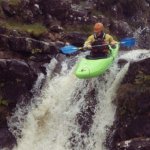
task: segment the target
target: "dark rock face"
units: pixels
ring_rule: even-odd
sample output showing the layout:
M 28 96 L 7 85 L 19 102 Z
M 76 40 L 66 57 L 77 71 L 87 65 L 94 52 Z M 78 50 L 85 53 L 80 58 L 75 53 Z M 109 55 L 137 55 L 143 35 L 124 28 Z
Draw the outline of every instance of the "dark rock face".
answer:
M 101 10 L 105 12 L 109 10 L 111 11 L 109 12 L 114 12 L 114 7 L 115 9 L 115 10 L 119 17 L 120 16 L 124 16 L 128 18 L 132 18 L 131 17 L 136 15 L 137 14 L 141 11 L 143 11 L 142 13 L 148 12 L 149 11 L 148 8 L 150 6 L 146 5 L 149 3 L 145 0 L 142 1 L 142 2 L 139 0 L 125 0 L 127 1 L 120 0 L 116 1 L 118 0 L 114 0 L 108 1 L 110 0 L 106 0 L 98 1 L 100 0 L 95 0 L 95 1 L 97 8 L 97 9 Z M 145 9 L 146 8 L 148 9 Z
M 2 104 L 6 104 L 2 106 L 2 105 L 1 103 L 0 110 L 0 149 L 4 148 L 5 147 L 10 148 L 8 149 L 12 149 L 14 145 L 15 143 L 16 145 L 16 141 L 14 137 L 8 130 L 7 126 L 7 122 L 6 117 L 9 117 L 10 113 L 8 112 L 10 112 L 9 108 L 5 105 L 7 105 L 7 103 L 4 103 Z M 1 102 L 2 103 L 2 99 L 0 100 Z
M 96 89 L 92 87 L 87 93 L 85 96 L 86 102 L 85 107 L 84 105 L 81 109 L 81 112 L 76 115 L 76 122 L 78 125 L 81 133 L 83 133 L 80 138 L 80 144 L 81 144 L 83 149 L 85 149 L 85 145 L 86 145 L 84 140 L 83 140 L 85 135 L 88 135 L 90 130 L 93 123 L 93 117 L 95 113 L 96 103 L 97 105 L 97 100 L 95 94 L 96 96 L 97 91 Z M 77 148 L 79 143 L 78 142 L 79 139 L 78 134 L 77 136 L 75 132 L 72 132 L 72 136 L 70 138 L 71 145 L 72 149 L 76 149 Z M 82 92 L 83 91 L 78 91 L 75 95 L 77 99 L 75 100 L 79 100 L 81 98 Z M 89 84 L 85 85 L 88 86 L 88 85 Z
M 117 99 L 117 104 L 116 121 L 114 122 L 113 131 L 111 136 L 112 136 L 110 147 L 111 150 L 123 150 L 127 149 L 128 150 L 132 150 L 137 149 L 138 145 L 140 150 L 146 150 L 150 148 L 149 142 L 147 140 L 150 136 L 150 115 L 149 117 L 150 109 L 150 104 L 149 100 L 150 94 L 150 72 L 149 70 L 150 60 L 149 58 L 139 62 L 133 63 L 130 65 L 129 70 L 122 83 L 122 84 L 119 89 Z
M 146 49 L 150 49 L 150 41 L 149 43 L 150 39 L 150 28 L 147 28 L 143 29 L 143 30 L 140 35 L 139 38 L 139 42 L 138 40 L 139 47 Z
M 109 27 L 112 32 L 113 33 L 119 37 L 122 38 L 130 36 L 133 36 L 133 32 L 131 28 L 128 23 L 120 20 L 121 21 L 113 21 L 110 23 L 110 27 Z
M 83 46 L 85 39 L 86 41 L 87 35 L 84 35 L 80 33 L 74 32 L 75 33 L 70 33 L 65 35 L 63 38 L 63 40 L 68 42 L 72 44 L 72 45 L 79 46 L 81 46 L 79 47 Z
M 16 102 L 22 99 L 22 95 L 27 95 L 24 93 L 28 93 L 32 88 L 33 84 L 37 78 L 37 76 L 29 66 L 26 62 L 20 60 L 10 59 L 1 59 L 0 62 L 1 74 L 0 72 L 1 92 L 2 99 L 6 100 L 10 106 L 15 106 Z
M 8 3 L 8 1 L 2 1 L 2 8 L 4 12 L 7 16 L 11 17 L 17 14 L 16 13 L 16 12 L 13 6 Z
M 1 46 L 0 47 L 4 49 L 7 49 L 13 51 L 19 52 L 36 53 L 48 53 L 52 55 L 58 53 L 58 50 L 54 42 L 47 42 L 36 40 L 31 38 L 21 37 L 10 36 L 4 35 L 0 35 L 0 42 Z
M 119 143 L 118 144 L 118 149 L 121 150 L 126 150 L 124 149 L 129 150 L 149 150 L 150 148 L 150 138 L 146 138 L 140 137 L 142 138 L 137 138 L 129 140 L 130 141 L 126 141 Z
M 1 69 L 0 76 L 0 115 L 0 128 L 1 126 L 0 133 L 0 148 L 2 148 L 6 147 L 12 149 L 12 148 L 16 142 L 16 140 L 13 135 L 9 132 L 7 126 L 7 122 L 6 118 L 10 116 L 12 111 L 15 107 L 17 103 L 23 102 L 25 104 L 23 105 L 28 104 L 32 96 L 32 93 L 30 92 L 37 78 L 37 75 L 33 70 L 25 61 L 17 59 L 0 59 L 0 71 Z
M 40 7 L 41 7 L 43 12 L 45 13 L 43 14 L 49 14 L 53 16 L 54 16 L 60 20 L 64 20 L 68 14 L 70 10 L 71 6 L 70 8 L 70 3 L 66 1 L 60 0 L 49 0 L 45 1 L 41 1 L 40 3 Z
M 14 145 L 14 143 L 16 143 L 15 139 L 11 133 L 9 132 L 7 128 L 1 128 L 0 131 L 0 149 L 2 149 L 6 147 L 9 149 L 12 149 Z
M 7 125 L 7 118 L 9 118 L 10 117 L 12 112 L 15 108 L 16 104 L 28 105 L 33 95 L 32 90 L 33 86 L 37 79 L 39 73 L 43 73 L 46 74 L 46 71 L 45 64 L 50 62 L 51 58 L 55 56 L 58 52 L 58 46 L 63 43 L 59 42 L 53 43 L 55 42 L 49 42 L 41 41 L 26 37 L 22 37 L 17 35 L 7 35 L 1 34 L 0 37 L 0 71 L 1 69 L 0 76 L 0 121 L 1 132 L 0 137 L 1 141 L 0 142 L 0 149 L 5 147 L 11 149 L 16 144 L 16 140 L 13 135 L 9 132 Z

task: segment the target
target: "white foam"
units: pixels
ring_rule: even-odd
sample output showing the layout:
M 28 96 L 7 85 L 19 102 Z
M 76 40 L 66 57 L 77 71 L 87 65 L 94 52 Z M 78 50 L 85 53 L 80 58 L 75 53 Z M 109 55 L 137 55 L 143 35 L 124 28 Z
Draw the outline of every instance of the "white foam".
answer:
M 11 127 L 11 131 L 16 135 L 18 144 L 13 150 L 25 150 L 29 149 L 36 150 L 70 150 L 71 148 L 70 140 L 69 140 L 73 132 L 75 135 L 75 139 L 77 142 L 73 150 L 105 150 L 104 144 L 106 136 L 107 126 L 111 126 L 113 122 L 115 113 L 115 107 L 112 103 L 112 100 L 115 98 L 117 90 L 121 81 L 128 69 L 129 63 L 128 63 L 122 68 L 118 68 L 117 60 L 113 65 L 104 75 L 98 78 L 91 79 L 87 80 L 81 80 L 76 78 L 73 73 L 74 69 L 75 68 L 69 69 L 67 64 L 70 60 L 65 60 L 62 64 L 62 69 L 60 73 L 51 79 L 51 74 L 56 62 L 49 65 L 48 73 L 45 84 L 42 89 L 41 93 L 36 97 L 34 102 L 38 101 L 38 105 L 33 104 L 27 108 L 29 112 L 26 121 L 20 122 L 22 121 L 12 123 L 10 119 L 10 128 L 14 123 L 17 130 Z M 97 103 L 95 110 L 95 114 L 93 117 L 93 123 L 92 127 L 89 132 L 89 136 L 80 132 L 80 129 L 76 121 L 77 114 L 81 112 L 81 108 L 86 107 L 86 101 L 85 96 L 91 88 L 95 88 Z M 119 59 L 122 58 L 126 59 L 130 61 L 135 61 L 149 57 L 149 50 L 138 50 L 136 51 L 132 51 L 121 55 Z M 23 110 L 22 108 L 18 108 L 15 117 L 21 118 Z M 20 134 L 20 129 L 22 132 L 22 138 L 19 138 Z M 77 56 L 78 59 L 82 56 Z M 38 88 L 38 85 L 34 86 Z

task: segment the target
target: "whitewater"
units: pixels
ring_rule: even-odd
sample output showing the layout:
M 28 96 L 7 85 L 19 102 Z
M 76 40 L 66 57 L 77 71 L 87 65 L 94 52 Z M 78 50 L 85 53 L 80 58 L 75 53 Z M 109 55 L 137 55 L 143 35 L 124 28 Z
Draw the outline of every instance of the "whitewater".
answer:
M 39 92 L 37 92 L 31 102 L 31 104 L 25 107 L 18 105 L 16 111 L 10 119 L 8 120 L 9 124 L 9 130 L 13 133 L 17 140 L 17 145 L 12 149 L 15 150 L 82 150 L 106 150 L 105 143 L 107 132 L 109 128 L 113 123 L 114 120 L 116 107 L 113 103 L 118 88 L 122 80 L 126 73 L 131 62 L 138 61 L 150 57 L 150 50 L 142 50 L 134 50 L 127 52 L 121 52 L 119 56 L 114 63 L 106 73 L 102 76 L 97 78 L 82 80 L 75 77 L 74 72 L 74 65 L 70 68 L 68 64 L 71 58 L 64 60 L 62 64 L 62 68 L 60 73 L 53 76 L 54 69 L 59 62 L 54 58 L 47 66 L 47 72 L 46 79 L 42 88 L 40 90 L 41 81 L 45 78 L 43 74 L 39 74 L 39 78 L 35 84 L 34 90 Z M 81 126 L 78 121 L 78 114 L 82 115 L 82 111 L 84 114 L 88 113 L 89 107 L 91 107 L 92 113 L 91 118 L 93 119 L 89 123 L 89 129 L 85 132 L 81 130 Z M 128 62 L 124 65 L 120 66 L 117 62 L 122 58 Z M 86 55 L 83 52 L 81 55 L 75 56 L 77 60 Z M 87 99 L 94 100 L 94 103 L 88 105 Z M 94 97 L 93 97 L 87 94 L 94 90 Z M 83 116 L 84 120 L 88 119 Z M 19 121 L 12 121 L 17 119 Z

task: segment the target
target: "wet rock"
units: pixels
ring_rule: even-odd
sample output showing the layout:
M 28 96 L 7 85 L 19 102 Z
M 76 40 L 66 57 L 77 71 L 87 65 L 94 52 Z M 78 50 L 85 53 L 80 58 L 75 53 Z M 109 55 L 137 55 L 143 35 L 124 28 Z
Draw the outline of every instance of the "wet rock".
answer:
M 125 65 L 128 61 L 124 59 L 119 59 L 118 62 L 119 65 L 121 66 Z
M 11 58 L 16 59 L 24 58 L 22 56 L 22 55 L 19 54 L 14 52 L 8 51 L 0 51 L 0 59 L 13 59 Z
M 130 17 L 134 15 L 140 11 L 142 10 L 143 12 L 147 11 L 145 9 L 147 6 L 146 1 L 144 0 L 142 2 L 139 0 L 127 0 L 126 2 L 121 0 L 119 2 L 121 5 L 123 10 L 123 14 L 128 17 Z M 129 9 L 126 9 L 127 8 Z
M 71 12 L 68 18 L 70 18 L 67 20 L 72 21 L 75 23 L 77 22 L 81 23 L 88 22 L 89 21 L 89 17 L 87 16 L 87 12 L 86 11 L 78 10 L 71 10 Z
M 57 19 L 61 20 L 65 20 L 65 19 L 68 14 L 71 7 L 70 6 L 70 2 L 65 1 L 61 0 L 49 0 L 45 1 L 42 1 L 40 2 L 40 6 L 44 14 L 44 15 L 49 14 L 56 17 Z
M 19 60 L 4 59 L 0 59 L 0 66 L 1 70 L 0 77 L 0 81 L 2 86 L 1 87 L 1 95 L 3 99 L 4 99 L 14 106 L 19 99 L 22 97 L 19 97 L 23 94 L 25 95 L 26 91 L 28 93 L 31 89 L 33 85 L 33 84 L 37 78 L 37 76 L 29 66 L 26 62 Z
M 81 46 L 79 47 L 83 46 L 84 43 L 87 37 L 87 35 L 77 32 L 73 32 L 65 35 L 64 36 L 63 40 L 68 42 L 73 45 L 77 46 Z
M 148 28 L 144 28 L 140 34 L 139 37 L 138 42 L 138 46 L 141 48 L 146 49 L 150 49 L 150 41 L 149 43 L 150 39 L 150 28 L 146 27 Z
M 25 11 L 24 11 L 22 15 L 23 17 L 24 22 L 31 23 L 35 22 L 34 21 L 34 16 L 32 11 L 31 10 L 27 10 Z
M 0 149 L 6 148 L 7 149 L 11 149 L 15 146 L 13 145 L 16 144 L 16 140 L 12 134 L 11 135 L 11 131 L 10 133 L 7 128 L 1 128 L 0 131 Z
M 17 14 L 16 13 L 16 12 L 13 8 L 9 3 L 9 1 L 2 1 L 1 6 L 2 4 L 2 8 L 4 12 L 7 16 L 11 17 Z
M 50 31 L 58 33 L 63 31 L 64 30 L 61 26 L 57 25 L 54 25 L 50 27 Z
M 53 72 L 53 76 L 52 74 L 53 78 L 56 74 L 60 74 L 61 68 L 62 70 L 62 62 L 66 59 L 66 55 L 60 54 L 59 53 L 56 57 L 56 58 L 59 63 L 58 62 Z
M 85 95 L 86 102 L 86 106 L 84 106 L 79 114 L 77 114 L 77 118 L 76 119 L 80 127 L 81 133 L 88 133 L 90 129 L 92 124 L 93 124 L 93 118 L 92 118 L 95 113 L 95 107 L 97 103 L 95 95 L 96 92 L 95 89 L 90 90 L 87 94 L 88 95 Z
M 25 52 L 34 54 L 37 53 L 48 53 L 52 55 L 54 55 L 58 53 L 58 50 L 54 42 L 47 42 L 36 40 L 31 38 L 21 37 L 17 37 L 4 35 L 0 35 L 0 43 L 2 43 L 1 48 L 6 49 L 8 49 L 12 51 L 19 52 Z
M 124 141 L 121 142 L 117 144 L 118 148 L 116 149 L 123 150 L 149 150 L 150 148 L 150 138 L 146 138 L 140 137 L 142 138 L 136 138 Z
M 95 109 L 97 104 L 97 100 L 95 96 L 97 91 L 96 90 L 96 89 L 91 87 L 91 89 L 84 95 L 85 99 L 85 105 L 81 107 L 81 108 L 80 112 L 76 115 L 76 122 L 79 128 L 81 134 L 79 135 L 75 132 L 73 130 L 72 135 L 69 140 L 70 140 L 71 145 L 72 149 L 76 149 L 79 145 L 84 149 L 86 149 L 85 146 L 86 145 L 85 140 L 84 138 L 89 135 L 89 132 L 92 126 L 93 122 L 93 117 L 95 113 Z M 77 91 L 79 92 L 75 93 L 76 99 L 74 100 L 79 101 L 82 96 L 82 91 Z M 88 84 L 88 82 L 86 86 L 90 86 Z
M 116 21 L 112 20 L 111 24 L 110 22 L 110 27 L 109 27 L 112 32 L 113 33 L 119 37 L 122 38 L 130 36 L 133 36 L 133 32 L 131 28 L 127 22 L 121 21 L 122 20 Z
M 131 139 L 134 139 L 142 137 L 148 138 L 150 135 L 150 115 L 149 117 L 150 109 L 150 104 L 149 100 L 150 94 L 150 87 L 149 89 L 150 81 L 150 72 L 148 68 L 149 68 L 150 62 L 150 58 L 147 58 L 147 59 L 137 62 L 132 63 L 130 66 L 128 71 L 119 88 L 118 94 L 116 100 L 117 108 L 116 115 L 116 119 L 113 126 L 114 129 L 112 131 L 110 136 L 108 137 L 111 137 L 109 148 L 112 150 L 116 150 L 117 149 L 121 150 L 125 150 L 126 148 L 122 146 L 121 145 L 122 144 L 117 145 L 118 143 L 122 143 L 123 141 L 127 141 Z M 133 146 L 134 141 L 130 143 L 133 143 L 128 145 L 127 149 L 133 150 L 137 148 L 136 147 L 138 143 Z M 145 143 L 144 148 L 141 147 L 142 150 L 149 149 L 149 145 Z M 120 148 L 118 146 L 121 146 Z M 142 145 L 142 140 L 141 143 Z
M 0 128 L 1 126 L 0 133 L 0 149 L 3 148 L 7 148 L 12 149 L 12 148 L 16 142 L 15 138 L 14 137 L 8 130 L 7 122 L 6 118 L 10 117 L 11 114 L 17 103 L 20 103 L 26 105 L 30 102 L 31 97 L 33 96 L 31 90 L 32 89 L 34 84 L 37 79 L 38 74 L 37 73 L 27 62 L 19 58 L 19 56 L 13 56 L 10 52 L 9 55 L 5 56 L 6 57 L 15 57 L 16 59 L 9 58 L 1 59 L 0 60 L 0 71 L 1 69 L 0 76 Z M 1 57 L 4 56 L 4 51 L 2 54 Z M 8 53 L 5 52 L 7 55 Z
M 53 17 L 49 14 L 46 14 L 44 18 L 44 22 L 46 26 L 51 26 L 52 25 L 54 21 Z
M 9 41 L 8 36 L 6 36 L 0 35 L 0 47 L 3 51 L 4 48 L 4 50 L 7 49 L 5 50 L 9 49 L 8 39 Z

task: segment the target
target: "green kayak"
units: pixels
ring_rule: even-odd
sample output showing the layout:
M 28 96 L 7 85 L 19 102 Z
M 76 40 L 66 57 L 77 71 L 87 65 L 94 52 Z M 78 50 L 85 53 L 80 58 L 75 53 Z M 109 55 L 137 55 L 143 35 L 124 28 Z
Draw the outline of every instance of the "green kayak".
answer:
M 117 44 L 115 48 L 111 48 L 113 47 L 109 46 L 109 53 L 107 57 L 103 58 L 99 58 L 95 59 L 96 58 L 91 58 L 85 57 L 87 58 L 83 58 L 78 62 L 80 63 L 77 63 L 75 71 L 75 74 L 78 78 L 83 79 L 95 77 L 102 75 L 110 66 L 113 62 L 116 57 L 117 57 L 119 49 L 119 44 Z

